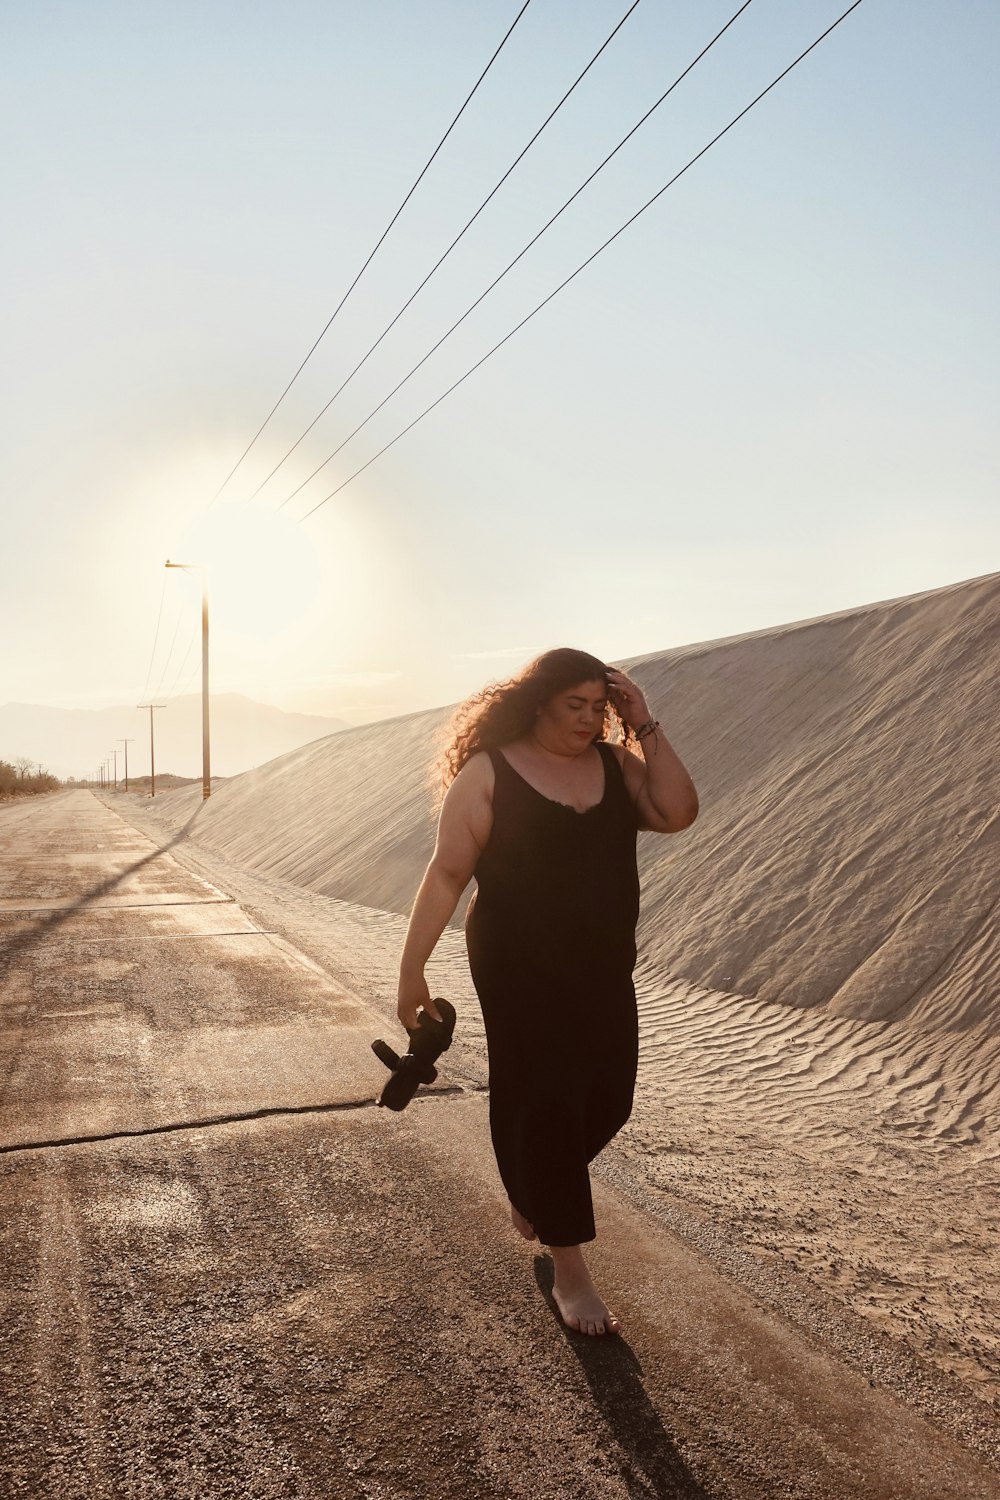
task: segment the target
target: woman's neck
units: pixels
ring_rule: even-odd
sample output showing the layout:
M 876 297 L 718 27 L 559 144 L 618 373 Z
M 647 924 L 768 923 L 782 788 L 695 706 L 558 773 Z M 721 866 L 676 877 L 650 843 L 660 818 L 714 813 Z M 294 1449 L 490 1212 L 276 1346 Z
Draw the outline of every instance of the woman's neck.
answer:
M 577 758 L 582 752 L 581 750 L 563 750 L 549 746 L 538 736 L 533 728 L 527 733 L 526 742 L 534 750 L 540 751 L 544 755 L 552 759 L 556 759 L 563 763 L 569 760 Z M 584 749 L 590 747 L 585 745 Z

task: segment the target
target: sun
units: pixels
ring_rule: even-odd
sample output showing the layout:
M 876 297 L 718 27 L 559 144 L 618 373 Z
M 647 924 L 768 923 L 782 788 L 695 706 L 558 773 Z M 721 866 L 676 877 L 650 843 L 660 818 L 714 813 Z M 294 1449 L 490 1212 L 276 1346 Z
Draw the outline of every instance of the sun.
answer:
M 262 641 L 271 640 L 293 629 L 314 607 L 322 590 L 323 574 L 320 558 L 304 529 L 280 511 L 245 502 L 223 504 L 192 518 L 181 534 L 170 562 L 191 564 L 207 570 L 213 628 Z M 200 590 L 200 573 L 192 573 L 192 585 Z

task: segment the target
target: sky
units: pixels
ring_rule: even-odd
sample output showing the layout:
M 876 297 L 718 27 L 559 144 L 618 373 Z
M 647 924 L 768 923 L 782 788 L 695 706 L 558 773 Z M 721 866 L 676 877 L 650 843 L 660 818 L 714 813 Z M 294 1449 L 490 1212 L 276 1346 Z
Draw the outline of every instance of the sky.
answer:
M 626 11 L 630 0 L 532 0 L 422 182 L 249 455 L 217 493 L 347 290 L 518 12 L 520 0 L 281 0 L 33 2 L 0 6 L 4 305 L 0 700 L 92 708 L 163 700 L 198 689 L 199 574 L 164 568 L 166 559 L 208 566 L 214 689 L 359 723 L 455 701 L 552 645 L 574 645 L 614 661 L 947 585 L 1000 568 L 997 483 L 998 8 L 992 0 L 865 2 L 556 298 L 386 454 L 350 478 L 585 260 L 846 8 L 846 0 L 755 0 L 618 155 L 462 326 L 313 479 L 308 479 L 532 237 L 737 9 L 738 0 L 644 0 L 411 308 L 274 476 L 267 478 L 396 313 Z

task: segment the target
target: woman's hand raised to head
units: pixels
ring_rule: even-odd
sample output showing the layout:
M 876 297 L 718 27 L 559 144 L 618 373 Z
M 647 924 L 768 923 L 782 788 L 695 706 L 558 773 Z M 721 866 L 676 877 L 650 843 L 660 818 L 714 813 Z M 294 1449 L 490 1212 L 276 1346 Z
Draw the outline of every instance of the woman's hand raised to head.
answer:
M 635 728 L 647 722 L 651 717 L 642 689 L 625 674 L 614 669 L 609 669 L 606 673 L 606 680 L 609 696 L 613 705 L 620 715 L 631 728 Z
M 406 977 L 399 980 L 397 1012 L 400 1021 L 409 1033 L 418 1026 L 418 1011 L 422 1007 L 436 1020 L 443 1020 L 430 995 L 424 975 Z

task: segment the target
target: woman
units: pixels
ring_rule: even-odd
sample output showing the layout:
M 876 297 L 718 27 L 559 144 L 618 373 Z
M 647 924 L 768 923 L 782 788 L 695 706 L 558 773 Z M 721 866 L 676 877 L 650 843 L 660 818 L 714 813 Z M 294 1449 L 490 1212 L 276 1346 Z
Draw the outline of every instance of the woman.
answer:
M 397 1014 L 408 1029 L 416 1025 L 420 1006 L 436 1017 L 423 970 L 471 877 L 478 885 L 465 922 L 470 968 L 483 1013 L 488 1040 L 491 1135 L 514 1226 L 528 1240 L 540 1239 L 553 1254 L 555 1302 L 566 1325 L 587 1335 L 618 1331 L 619 1324 L 593 1285 L 580 1247 L 595 1237 L 588 1164 L 629 1118 L 636 1072 L 637 1018 L 633 980 L 638 894 L 636 830 L 675 832 L 691 826 L 699 810 L 695 787 L 634 682 L 587 653 L 560 648 L 541 655 L 510 682 L 485 688 L 458 709 L 445 755 L 445 785 L 436 846 L 414 904 L 401 963 Z M 624 743 L 607 742 L 613 726 Z

